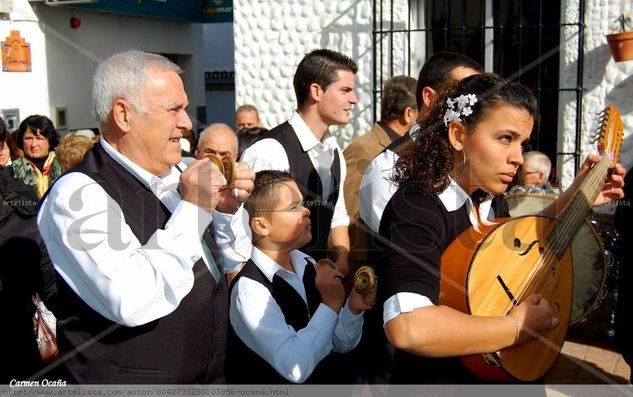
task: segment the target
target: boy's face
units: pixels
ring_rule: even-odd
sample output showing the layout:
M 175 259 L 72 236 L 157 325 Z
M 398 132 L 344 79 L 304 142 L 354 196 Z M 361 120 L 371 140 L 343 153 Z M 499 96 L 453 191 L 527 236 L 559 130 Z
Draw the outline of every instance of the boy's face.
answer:
M 269 212 L 266 217 L 268 221 L 269 231 L 267 239 L 272 242 L 281 250 L 290 250 L 300 248 L 309 243 L 312 237 L 311 230 L 310 211 L 302 205 L 303 198 L 295 181 L 282 182 L 277 190 L 277 203 L 273 211 Z

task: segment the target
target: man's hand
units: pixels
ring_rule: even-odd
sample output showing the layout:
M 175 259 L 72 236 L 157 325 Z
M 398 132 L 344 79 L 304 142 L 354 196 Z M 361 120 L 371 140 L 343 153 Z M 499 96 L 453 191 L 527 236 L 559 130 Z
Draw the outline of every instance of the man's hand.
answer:
M 220 212 L 230 214 L 234 214 L 241 204 L 248 199 L 254 187 L 255 173 L 251 170 L 249 165 L 245 163 L 235 163 L 236 176 L 233 185 L 226 189 L 220 192 L 218 204 L 216 209 Z
M 210 213 L 214 211 L 218 203 L 219 197 L 219 190 L 225 183 L 225 178 L 220 172 L 218 168 L 207 159 L 193 161 L 183 172 L 180 177 L 180 194 L 182 199 L 198 206 Z

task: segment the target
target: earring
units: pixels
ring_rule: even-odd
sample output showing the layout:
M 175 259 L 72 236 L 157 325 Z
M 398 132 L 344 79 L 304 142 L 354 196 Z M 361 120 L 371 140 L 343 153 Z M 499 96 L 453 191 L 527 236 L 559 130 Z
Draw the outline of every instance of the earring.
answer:
M 455 177 L 459 176 L 464 171 L 466 164 L 467 159 L 466 158 L 465 151 L 463 150 L 461 150 L 463 159 L 462 165 L 459 171 L 453 176 Z

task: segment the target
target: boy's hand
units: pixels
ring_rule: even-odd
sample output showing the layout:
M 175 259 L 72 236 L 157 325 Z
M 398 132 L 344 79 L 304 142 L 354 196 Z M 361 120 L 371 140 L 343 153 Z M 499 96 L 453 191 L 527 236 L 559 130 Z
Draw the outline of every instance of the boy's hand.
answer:
M 322 302 L 337 313 L 339 313 L 343 304 L 345 297 L 344 289 L 340 278 L 342 275 L 337 270 L 325 265 L 317 264 L 315 267 L 316 272 L 315 285 L 321 296 Z
M 348 300 L 348 306 L 352 314 L 357 315 L 365 311 L 370 309 L 374 306 L 376 298 L 376 289 L 369 293 L 364 295 L 357 293 L 353 288 Z

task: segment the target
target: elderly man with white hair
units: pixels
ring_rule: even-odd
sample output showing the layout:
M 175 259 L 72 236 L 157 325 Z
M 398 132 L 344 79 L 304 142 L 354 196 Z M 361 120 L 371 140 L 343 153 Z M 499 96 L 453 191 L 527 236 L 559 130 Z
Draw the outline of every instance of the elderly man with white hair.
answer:
M 519 184 L 526 186 L 544 186 L 548 181 L 551 170 L 551 162 L 548 156 L 541 152 L 537 151 L 530 151 L 523 154 L 524 162 L 523 164 L 519 169 L 518 173 L 519 177 Z
M 181 69 L 163 56 L 132 50 L 114 55 L 97 66 L 93 85 L 93 111 L 103 136 L 73 171 L 58 179 L 44 199 L 38 218 L 39 228 L 59 276 L 58 343 L 70 381 L 81 383 L 153 384 L 164 383 L 222 383 L 228 315 L 227 285 L 222 274 L 225 268 L 250 256 L 250 242 L 241 226 L 242 209 L 236 212 L 236 202 L 246 200 L 253 188 L 254 174 L 247 166 L 239 166 L 235 182 L 227 189 L 221 190 L 227 181 L 209 160 L 196 160 L 188 165 L 182 162 L 179 139 L 193 126 L 186 110 L 189 104 L 180 75 Z
M 196 158 L 201 159 L 206 158 L 209 154 L 213 154 L 221 158 L 224 157 L 230 157 L 233 161 L 237 161 L 238 155 L 238 141 L 236 133 L 227 124 L 219 123 L 214 123 L 205 128 L 200 134 L 197 147 L 195 153 Z

